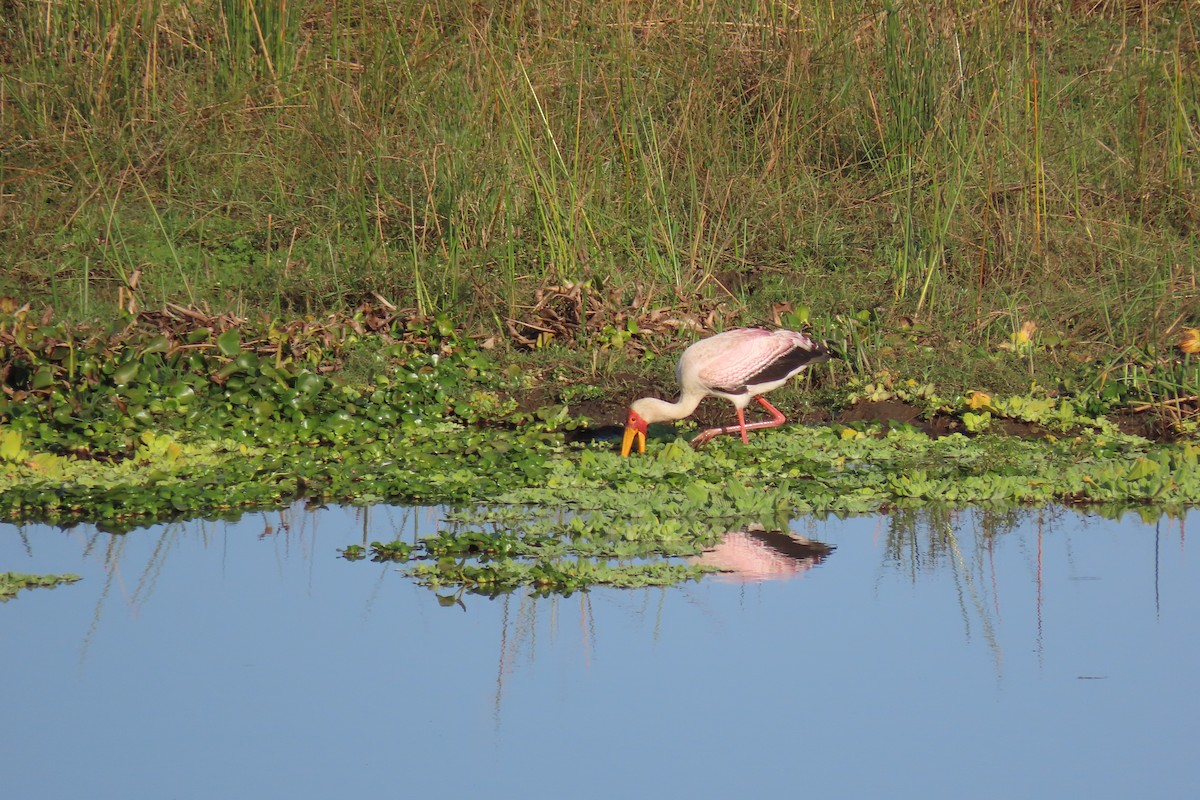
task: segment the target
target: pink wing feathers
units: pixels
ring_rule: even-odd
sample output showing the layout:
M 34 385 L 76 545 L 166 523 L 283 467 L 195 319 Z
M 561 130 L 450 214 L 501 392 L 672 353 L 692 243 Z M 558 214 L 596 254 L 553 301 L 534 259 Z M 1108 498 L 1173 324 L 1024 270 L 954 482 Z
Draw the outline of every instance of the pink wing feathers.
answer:
M 680 364 L 680 378 L 693 377 L 708 389 L 733 394 L 745 393 L 755 386 L 782 382 L 810 364 L 828 357 L 828 353 L 812 339 L 794 331 L 757 328 L 742 328 L 728 331 L 700 342 L 688 350 Z

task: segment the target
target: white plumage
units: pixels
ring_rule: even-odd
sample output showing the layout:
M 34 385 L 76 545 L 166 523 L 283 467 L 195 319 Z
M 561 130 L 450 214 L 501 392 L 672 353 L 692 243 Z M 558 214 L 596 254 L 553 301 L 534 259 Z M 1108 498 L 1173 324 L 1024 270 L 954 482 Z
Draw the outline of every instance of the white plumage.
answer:
M 781 426 L 787 419 L 761 395 L 778 387 L 810 365 L 829 358 L 828 350 L 804 334 L 784 329 L 738 328 L 704 339 L 687 348 L 678 362 L 676 373 L 681 389 L 680 398 L 674 403 L 654 398 L 641 398 L 630 406 L 621 453 L 627 457 L 636 439 L 639 452 L 644 452 L 646 432 L 650 424 L 681 419 L 693 413 L 704 396 L 713 395 L 728 399 L 736 408 L 738 425 L 705 430 L 692 441 L 693 446 L 702 446 L 717 435 L 740 432 L 743 442 L 748 442 L 747 430 Z M 743 412 L 753 398 L 772 415 L 770 420 L 747 424 Z

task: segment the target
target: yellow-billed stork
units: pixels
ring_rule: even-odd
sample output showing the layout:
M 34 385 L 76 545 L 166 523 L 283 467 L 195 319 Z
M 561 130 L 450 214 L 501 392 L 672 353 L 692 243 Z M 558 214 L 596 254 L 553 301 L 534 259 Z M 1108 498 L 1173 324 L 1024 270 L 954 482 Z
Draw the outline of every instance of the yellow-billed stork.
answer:
M 638 399 L 630 406 L 622 446 L 622 456 L 628 456 L 636 439 L 639 454 L 644 453 L 647 429 L 651 423 L 679 420 L 692 414 L 705 396 L 714 395 L 729 400 L 736 408 L 738 425 L 708 429 L 692 439 L 692 446 L 700 447 L 718 435 L 740 433 L 744 443 L 748 443 L 747 430 L 781 426 L 787 418 L 760 395 L 779 387 L 810 365 L 829 358 L 829 350 L 804 334 L 785 329 L 739 328 L 721 333 L 694 343 L 685 350 L 677 365 L 676 374 L 681 390 L 679 400 L 673 403 L 652 397 Z M 771 419 L 747 424 L 743 412 L 753 398 L 771 415 Z

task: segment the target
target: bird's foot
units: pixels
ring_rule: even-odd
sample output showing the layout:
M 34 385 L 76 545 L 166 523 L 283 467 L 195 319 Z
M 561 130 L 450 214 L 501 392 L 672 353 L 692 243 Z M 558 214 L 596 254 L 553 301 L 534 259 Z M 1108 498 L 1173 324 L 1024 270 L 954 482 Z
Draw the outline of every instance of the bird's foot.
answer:
M 690 443 L 694 448 L 699 449 L 718 436 L 736 434 L 740 434 L 744 442 L 747 442 L 746 432 L 739 426 L 729 426 L 731 427 L 715 428 L 705 430 L 692 439 Z

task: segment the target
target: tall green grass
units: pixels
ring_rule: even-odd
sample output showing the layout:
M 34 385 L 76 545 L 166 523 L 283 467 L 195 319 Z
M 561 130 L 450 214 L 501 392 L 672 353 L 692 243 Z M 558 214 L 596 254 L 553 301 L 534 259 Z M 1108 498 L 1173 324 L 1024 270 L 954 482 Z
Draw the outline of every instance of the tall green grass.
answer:
M 745 320 L 765 319 L 772 303 L 803 303 L 826 315 L 870 309 L 882 319 L 921 316 L 959 336 L 984 336 L 990 314 L 1012 310 L 1089 343 L 1158 342 L 1179 318 L 1197 322 L 1200 119 L 1195 2 L 923 4 L 896 2 L 514 2 L 493 6 L 459 0 L 220 0 L 98 0 L 84 4 L 13 0 L 3 6 L 0 91 L 0 292 L 84 318 L 109 313 L 124 292 L 135 291 L 143 306 L 171 301 L 266 313 L 301 313 L 350 306 L 370 296 L 498 331 L 544 285 L 583 280 L 616 303 L 639 285 L 659 304 L 685 307 L 707 297 L 744 307 Z

